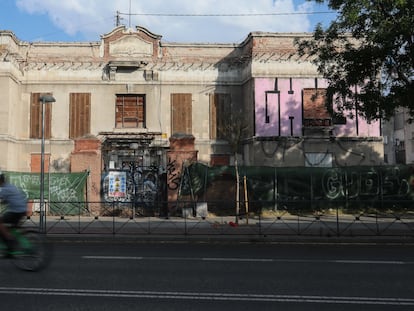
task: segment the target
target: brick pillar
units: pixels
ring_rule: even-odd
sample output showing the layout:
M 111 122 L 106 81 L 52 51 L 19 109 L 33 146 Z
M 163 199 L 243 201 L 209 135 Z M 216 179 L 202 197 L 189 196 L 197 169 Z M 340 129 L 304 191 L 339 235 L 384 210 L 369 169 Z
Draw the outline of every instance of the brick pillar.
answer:
M 82 172 L 86 170 L 90 171 L 90 174 L 87 180 L 87 197 L 88 201 L 93 202 L 98 202 L 102 199 L 100 197 L 101 179 L 101 173 L 102 169 L 101 160 L 101 143 L 99 139 L 95 138 L 91 138 L 86 138 L 75 139 L 75 145 L 74 150 L 71 154 L 70 158 L 71 166 L 71 172 Z
M 170 142 L 170 149 L 167 153 L 167 176 L 168 198 L 168 205 L 170 210 L 175 206 L 178 196 L 178 191 L 180 186 L 182 170 L 184 163 L 189 164 L 189 163 L 197 161 L 197 156 L 198 152 L 194 146 L 194 141 L 195 139 L 193 135 L 174 134 L 169 140 Z

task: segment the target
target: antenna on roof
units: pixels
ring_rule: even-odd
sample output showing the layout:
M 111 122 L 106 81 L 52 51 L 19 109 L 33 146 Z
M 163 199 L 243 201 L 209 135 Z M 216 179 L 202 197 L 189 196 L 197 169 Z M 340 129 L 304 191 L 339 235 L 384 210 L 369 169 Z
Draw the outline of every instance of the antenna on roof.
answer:
M 115 22 L 115 26 L 117 27 L 121 25 L 121 22 L 124 18 L 121 17 L 121 13 L 118 11 L 116 11 Z

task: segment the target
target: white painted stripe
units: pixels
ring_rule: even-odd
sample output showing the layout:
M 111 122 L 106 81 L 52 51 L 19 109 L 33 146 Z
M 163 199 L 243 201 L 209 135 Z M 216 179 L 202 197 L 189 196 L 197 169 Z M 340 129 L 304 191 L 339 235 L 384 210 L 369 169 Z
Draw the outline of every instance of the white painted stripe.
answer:
M 224 261 L 241 262 L 274 262 L 274 259 L 269 259 L 251 258 L 212 258 L 208 257 L 210 258 L 200 258 L 200 260 L 205 261 Z
M 378 261 L 360 260 L 335 260 L 334 262 L 338 263 L 353 264 L 369 264 L 396 265 L 412 264 L 412 262 L 394 261 Z
M 91 259 L 96 260 L 100 259 L 105 260 L 142 260 L 143 258 L 144 257 L 119 256 L 82 256 L 83 259 Z
M 124 256 L 103 256 L 87 255 L 82 257 L 83 259 L 104 260 L 148 260 L 171 261 L 198 261 L 229 262 L 277 262 L 300 263 L 323 263 L 346 264 L 364 264 L 371 265 L 375 264 L 380 265 L 413 265 L 414 262 L 404 261 L 394 261 L 366 260 L 316 260 L 308 259 L 283 259 L 261 258 L 250 258 L 228 257 L 146 257 Z
M 113 290 L 74 289 L 38 288 L 4 287 L 0 287 L 0 295 L 8 294 L 23 295 L 63 296 L 100 297 L 123 298 L 129 298 L 138 299 L 142 298 L 149 299 L 168 299 L 199 300 L 239 301 L 262 302 L 284 302 L 307 303 L 351 304 L 374 305 L 387 305 L 410 306 L 414 306 L 414 299 L 408 298 L 390 298 L 362 297 L 317 296 L 295 295 L 258 294 L 222 293 L 183 292 L 175 292 L 169 291 L 165 292 L 153 291 L 135 291 Z

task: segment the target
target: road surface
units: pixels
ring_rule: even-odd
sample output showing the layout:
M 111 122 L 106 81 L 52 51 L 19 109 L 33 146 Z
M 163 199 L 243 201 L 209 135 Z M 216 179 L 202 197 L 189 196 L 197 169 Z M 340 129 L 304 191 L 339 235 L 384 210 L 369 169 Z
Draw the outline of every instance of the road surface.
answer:
M 293 310 L 414 310 L 414 245 L 386 245 L 290 244 L 214 243 L 159 242 L 143 243 L 105 240 L 92 242 L 67 241 L 54 243 L 54 258 L 52 264 L 44 271 L 32 273 L 17 270 L 9 260 L 2 260 L 0 268 L 0 292 L 1 310 L 101 310 Z

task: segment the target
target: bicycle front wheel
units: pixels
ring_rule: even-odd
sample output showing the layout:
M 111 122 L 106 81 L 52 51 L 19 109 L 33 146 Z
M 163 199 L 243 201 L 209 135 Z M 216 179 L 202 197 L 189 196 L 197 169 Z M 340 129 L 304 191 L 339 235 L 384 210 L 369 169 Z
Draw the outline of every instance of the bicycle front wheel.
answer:
M 18 240 L 18 246 L 15 252 L 13 262 L 17 268 L 27 271 L 38 271 L 44 268 L 49 264 L 51 257 L 51 251 L 49 246 L 46 241 L 45 236 L 35 231 L 22 231 L 20 236 Z

